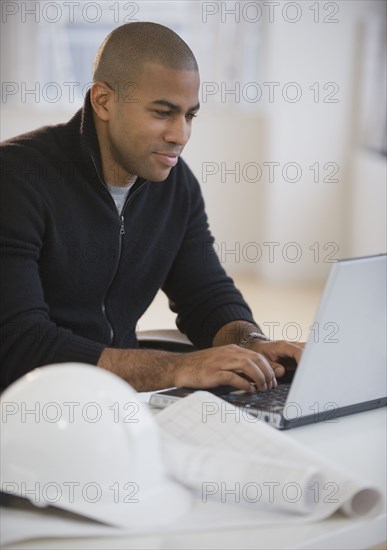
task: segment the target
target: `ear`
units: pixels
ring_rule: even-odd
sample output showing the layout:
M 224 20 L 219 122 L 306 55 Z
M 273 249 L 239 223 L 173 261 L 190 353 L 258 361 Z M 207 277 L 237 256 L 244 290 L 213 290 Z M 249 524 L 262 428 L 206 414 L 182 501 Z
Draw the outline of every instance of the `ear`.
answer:
M 114 91 L 106 83 L 98 81 L 93 84 L 90 91 L 90 96 L 91 104 L 96 114 L 100 119 L 104 121 L 108 121 L 110 117 L 112 106 L 114 102 Z

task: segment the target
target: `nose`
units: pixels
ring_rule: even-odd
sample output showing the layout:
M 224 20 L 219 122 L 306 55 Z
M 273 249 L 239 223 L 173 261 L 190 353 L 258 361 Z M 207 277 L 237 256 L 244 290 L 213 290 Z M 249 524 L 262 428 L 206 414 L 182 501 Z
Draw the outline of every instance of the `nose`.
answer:
M 177 117 L 170 121 L 164 133 L 164 137 L 165 141 L 181 146 L 185 146 L 189 139 L 191 134 L 191 124 L 186 120 L 185 115 L 181 117 Z

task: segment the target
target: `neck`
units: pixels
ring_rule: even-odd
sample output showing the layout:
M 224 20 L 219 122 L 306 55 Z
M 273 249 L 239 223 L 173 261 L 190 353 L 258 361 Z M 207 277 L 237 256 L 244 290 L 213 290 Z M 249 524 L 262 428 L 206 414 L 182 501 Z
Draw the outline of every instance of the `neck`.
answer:
M 121 187 L 129 185 L 136 176 L 127 172 L 112 156 L 107 135 L 107 125 L 102 121 L 93 113 L 95 127 L 99 145 L 101 160 L 103 177 L 105 181 L 114 186 Z

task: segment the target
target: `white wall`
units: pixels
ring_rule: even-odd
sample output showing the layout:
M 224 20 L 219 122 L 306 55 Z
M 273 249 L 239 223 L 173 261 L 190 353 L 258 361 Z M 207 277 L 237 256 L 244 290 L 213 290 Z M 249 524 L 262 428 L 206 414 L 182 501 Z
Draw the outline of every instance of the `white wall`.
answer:
M 350 125 L 349 117 L 352 100 L 351 86 L 354 50 L 354 23 L 344 6 L 348 2 L 339 2 L 340 11 L 332 17 L 337 23 L 321 22 L 327 12 L 319 13 L 319 24 L 311 21 L 312 11 L 303 3 L 302 17 L 299 22 L 290 25 L 283 17 L 267 28 L 267 41 L 266 78 L 270 81 L 278 81 L 283 85 L 290 82 L 298 84 L 293 90 L 302 94 L 298 102 L 293 103 L 280 99 L 271 107 L 268 123 L 268 156 L 282 166 L 290 162 L 296 163 L 302 169 L 302 178 L 294 183 L 278 179 L 268 187 L 267 200 L 270 206 L 270 212 L 264 232 L 264 238 L 280 243 L 275 261 L 262 264 L 260 272 L 265 278 L 278 281 L 303 281 L 323 279 L 329 267 L 329 261 L 341 257 L 345 248 L 343 229 L 343 206 Z M 323 182 L 327 177 L 338 182 Z M 328 177 L 338 167 L 338 173 Z
M 259 182 L 235 181 L 234 175 L 218 173 L 202 184 L 222 260 L 230 272 L 251 271 L 266 280 L 282 283 L 304 283 L 324 280 L 332 262 L 343 257 L 378 253 L 386 250 L 386 156 L 365 152 L 359 144 L 363 81 L 368 61 L 365 57 L 367 35 L 364 30 L 370 21 L 383 19 L 385 8 L 382 2 L 360 2 L 342 1 L 334 3 L 320 2 L 319 13 L 310 9 L 312 2 L 292 3 L 298 6 L 299 22 L 288 23 L 298 15 L 295 10 L 273 15 L 273 22 L 265 21 L 263 41 L 264 73 L 259 81 L 266 94 L 259 111 L 251 109 L 242 117 L 235 118 L 232 112 L 204 117 L 207 128 L 198 127 L 188 156 L 194 170 L 199 176 L 203 170 L 202 159 L 210 159 L 231 169 L 238 160 L 241 165 L 253 161 L 261 166 L 263 174 Z M 272 102 L 267 101 L 269 83 L 278 83 L 273 89 Z M 271 181 L 268 163 L 273 163 Z M 282 2 L 279 11 L 289 3 Z M 319 18 L 319 23 L 313 22 L 313 17 Z
M 248 272 L 255 273 L 260 260 L 259 255 L 262 248 L 262 235 L 264 231 L 267 187 L 264 177 L 260 177 L 259 170 L 265 158 L 265 119 L 256 115 L 242 114 L 230 109 L 226 112 L 213 112 L 206 110 L 198 116 L 193 133 L 192 142 L 188 145 L 184 156 L 202 185 L 202 189 L 219 258 L 229 272 L 235 275 Z
M 347 248 L 349 256 L 361 256 L 381 253 L 386 251 L 387 228 L 386 219 L 387 190 L 386 188 L 387 176 L 386 159 L 380 155 L 366 150 L 355 150 L 353 154 L 352 171 L 350 180 L 351 188 L 348 199 L 348 229 Z

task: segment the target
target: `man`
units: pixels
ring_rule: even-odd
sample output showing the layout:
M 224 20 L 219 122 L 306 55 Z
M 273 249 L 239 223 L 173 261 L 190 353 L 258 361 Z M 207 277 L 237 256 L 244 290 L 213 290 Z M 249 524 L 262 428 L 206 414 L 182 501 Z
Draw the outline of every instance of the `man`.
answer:
M 199 184 L 180 156 L 191 134 L 192 121 L 199 109 L 199 74 L 195 58 L 186 44 L 170 29 L 154 23 L 130 23 L 117 28 L 104 41 L 95 58 L 92 86 L 82 108 L 67 124 L 42 128 L 2 143 L 1 240 L 2 261 L 1 294 L 1 381 L 3 388 L 32 368 L 58 362 L 75 361 L 93 364 L 116 373 L 140 392 L 175 386 L 205 388 L 228 384 L 249 391 L 271 389 L 277 385 L 276 378 L 284 374 L 280 359 L 291 358 L 299 362 L 302 346 L 282 341 L 269 342 L 253 319 L 249 308 L 221 266 L 212 248 L 213 239 L 209 231 Z M 164 289 L 177 316 L 177 325 L 200 350 L 186 354 L 138 349 L 135 333 L 136 324 L 160 288 Z

